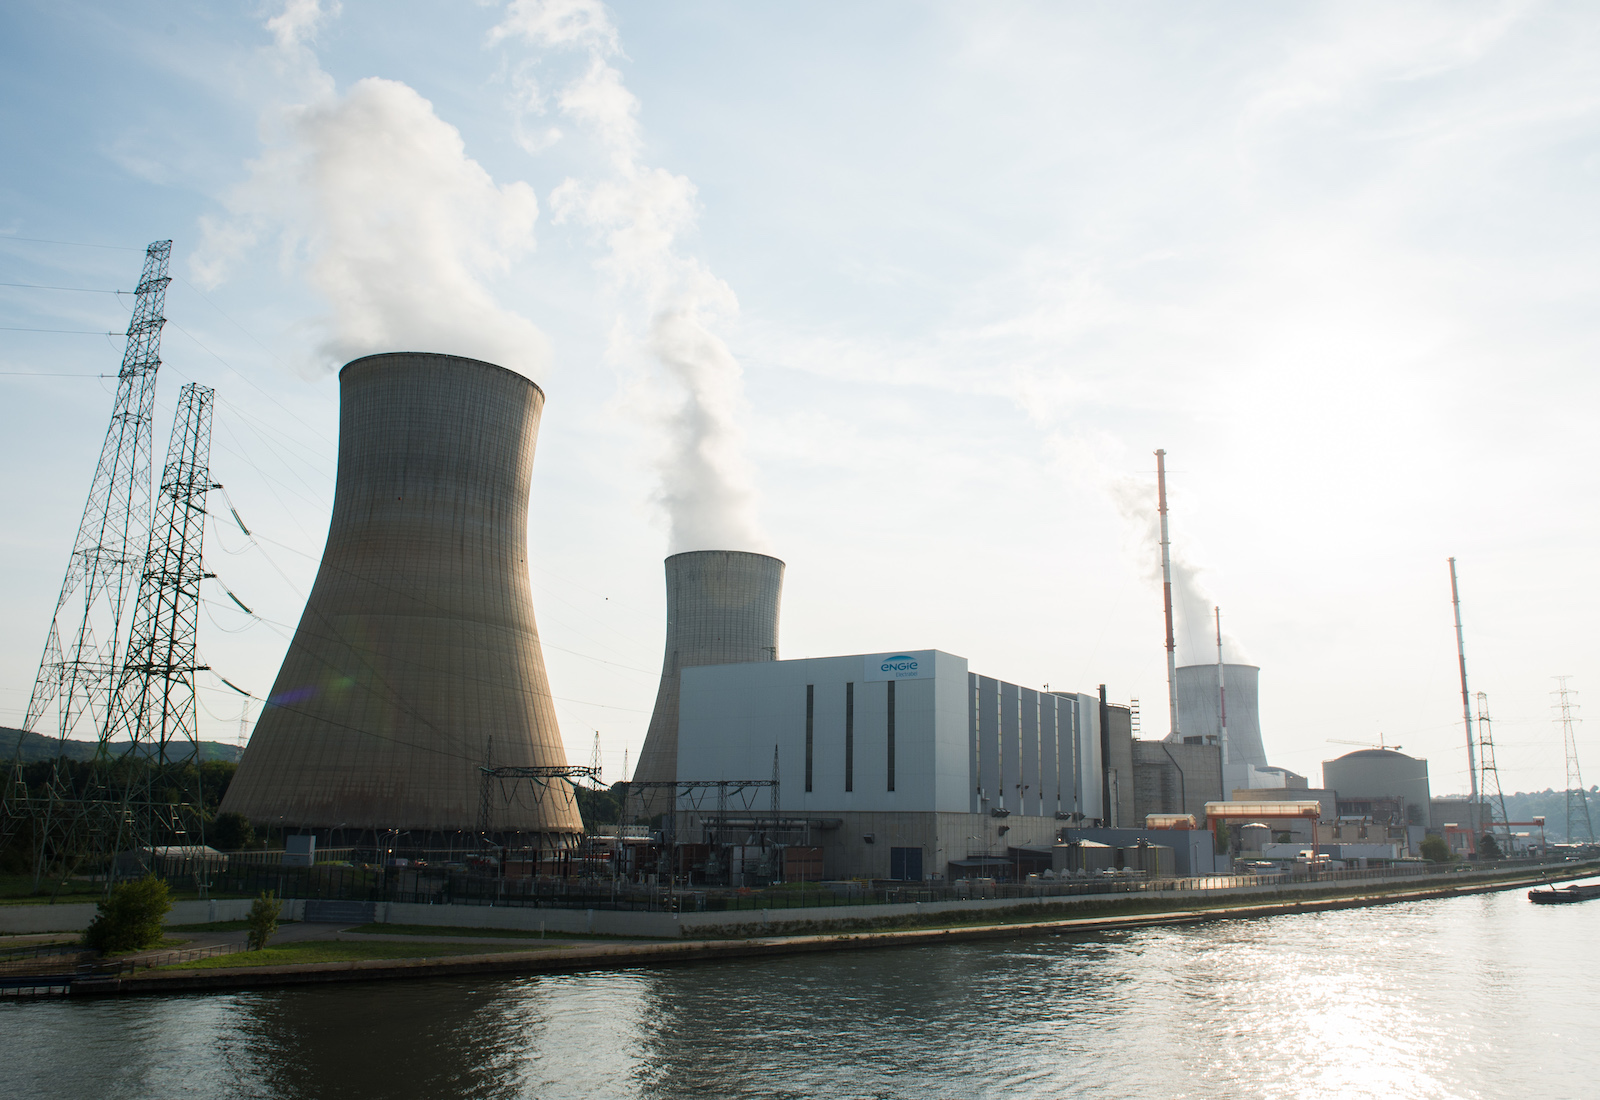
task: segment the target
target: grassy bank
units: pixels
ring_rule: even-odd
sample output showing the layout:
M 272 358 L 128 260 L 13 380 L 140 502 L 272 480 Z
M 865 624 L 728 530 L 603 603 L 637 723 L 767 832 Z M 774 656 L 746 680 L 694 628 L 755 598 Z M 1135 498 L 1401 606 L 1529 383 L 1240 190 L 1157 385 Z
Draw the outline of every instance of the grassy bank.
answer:
M 612 940 L 653 940 L 661 937 L 634 936 L 588 933 L 575 933 L 551 931 L 542 933 L 536 929 L 516 929 L 371 923 L 343 930 L 346 934 L 428 936 L 445 936 L 467 938 L 541 939 L 575 941 Z
M 518 944 L 514 947 L 477 944 L 412 943 L 388 941 L 359 942 L 337 941 L 308 941 L 218 956 L 154 968 L 153 972 L 235 968 L 288 966 L 297 964 L 442 957 L 464 955 L 477 955 L 510 951 L 537 950 L 537 945 Z

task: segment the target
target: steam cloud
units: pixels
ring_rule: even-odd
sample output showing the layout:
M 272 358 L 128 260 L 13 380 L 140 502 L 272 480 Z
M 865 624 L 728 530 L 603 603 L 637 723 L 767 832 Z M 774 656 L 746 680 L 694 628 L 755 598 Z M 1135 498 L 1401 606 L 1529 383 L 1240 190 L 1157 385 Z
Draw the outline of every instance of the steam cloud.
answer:
M 768 545 L 757 521 L 752 471 L 744 453 L 744 403 L 742 369 L 715 330 L 738 314 L 733 291 L 696 259 L 678 254 L 676 239 L 694 223 L 696 189 L 688 179 L 641 163 L 642 138 L 638 118 L 639 104 L 608 59 L 620 52 L 616 28 L 599 0 L 512 0 L 490 41 L 518 40 L 539 48 L 581 51 L 587 64 L 556 96 L 560 111 L 594 136 L 609 157 L 611 172 L 597 181 L 565 180 L 550 197 L 555 219 L 585 225 L 602 235 L 607 251 L 601 266 L 621 291 L 636 296 L 648 330 L 636 333 L 625 320 L 619 321 L 617 343 L 622 353 L 647 355 L 672 382 L 677 406 L 662 419 L 667 441 L 660 462 L 659 499 L 670 521 L 670 552 L 709 549 L 766 550 Z
M 1200 579 L 1203 569 L 1188 558 L 1175 542 L 1169 547 L 1174 613 L 1174 631 L 1178 664 L 1214 663 L 1217 657 L 1213 616 L 1217 604 Z M 1160 520 L 1155 482 L 1128 477 L 1111 482 L 1108 491 L 1135 536 L 1142 573 L 1159 589 L 1163 581 L 1160 552 Z M 1249 663 L 1249 657 L 1241 644 L 1225 629 L 1222 636 L 1224 660 L 1230 663 Z
M 437 116 L 429 102 L 406 84 L 378 78 L 362 79 L 340 96 L 308 46 L 322 21 L 338 11 L 313 0 L 289 0 L 267 24 L 276 41 L 276 63 L 301 89 L 302 102 L 271 111 L 263 122 L 265 148 L 246 179 L 226 200 L 230 218 L 202 220 L 203 242 L 191 264 L 198 281 L 211 286 L 222 280 L 236 255 L 266 237 L 278 238 L 286 265 L 299 270 L 330 306 L 318 352 L 328 367 L 367 353 L 396 350 L 439 351 L 478 357 L 529 373 L 539 373 L 548 363 L 547 341 L 533 323 L 499 305 L 485 281 L 533 248 L 539 201 L 524 181 L 500 186 L 466 152 L 460 133 Z

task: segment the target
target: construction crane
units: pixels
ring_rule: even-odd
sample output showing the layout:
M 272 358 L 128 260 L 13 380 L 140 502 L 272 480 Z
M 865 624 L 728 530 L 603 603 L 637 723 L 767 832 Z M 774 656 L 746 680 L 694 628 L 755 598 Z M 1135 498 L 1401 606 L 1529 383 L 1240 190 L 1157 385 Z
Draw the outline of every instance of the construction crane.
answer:
M 1327 739 L 1328 743 L 1342 744 L 1389 751 L 1399 751 L 1403 746 L 1396 744 L 1387 744 L 1384 736 L 1380 731 L 1379 742 L 1375 744 L 1370 742 L 1338 739 Z

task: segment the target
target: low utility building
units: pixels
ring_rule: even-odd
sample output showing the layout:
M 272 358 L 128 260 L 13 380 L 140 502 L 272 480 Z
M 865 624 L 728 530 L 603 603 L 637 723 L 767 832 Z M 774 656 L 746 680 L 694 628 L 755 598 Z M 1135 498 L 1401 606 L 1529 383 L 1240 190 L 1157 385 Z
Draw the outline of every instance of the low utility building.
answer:
M 779 779 L 780 806 L 734 807 L 760 832 L 758 811 L 789 832 L 803 829 L 807 844 L 821 847 L 825 877 L 890 878 L 915 881 L 945 877 L 1015 878 L 1028 865 L 1047 864 L 1064 824 L 1107 824 L 1106 768 L 1102 729 L 1103 700 L 1095 695 L 1037 690 L 970 672 L 966 658 L 934 649 L 683 668 L 678 725 L 676 839 L 687 844 L 708 833 L 720 812 L 704 795 L 719 781 Z

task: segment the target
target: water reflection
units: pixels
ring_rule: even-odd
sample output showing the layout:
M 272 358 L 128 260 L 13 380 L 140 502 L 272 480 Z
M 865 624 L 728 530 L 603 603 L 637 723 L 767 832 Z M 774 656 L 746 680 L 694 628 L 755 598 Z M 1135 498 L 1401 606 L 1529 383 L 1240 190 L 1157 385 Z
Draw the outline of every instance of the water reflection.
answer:
M 222 996 L 0 1006 L 0 1096 L 363 1098 L 810 1097 L 1483 1097 L 1529 1092 L 1558 1097 L 1588 1095 L 1598 1065 L 1591 1038 L 1600 1020 L 1600 906 L 1534 907 L 1519 892 L 1367 909 L 1105 935 L 830 954 L 630 972 L 502 981 L 367 984 Z

